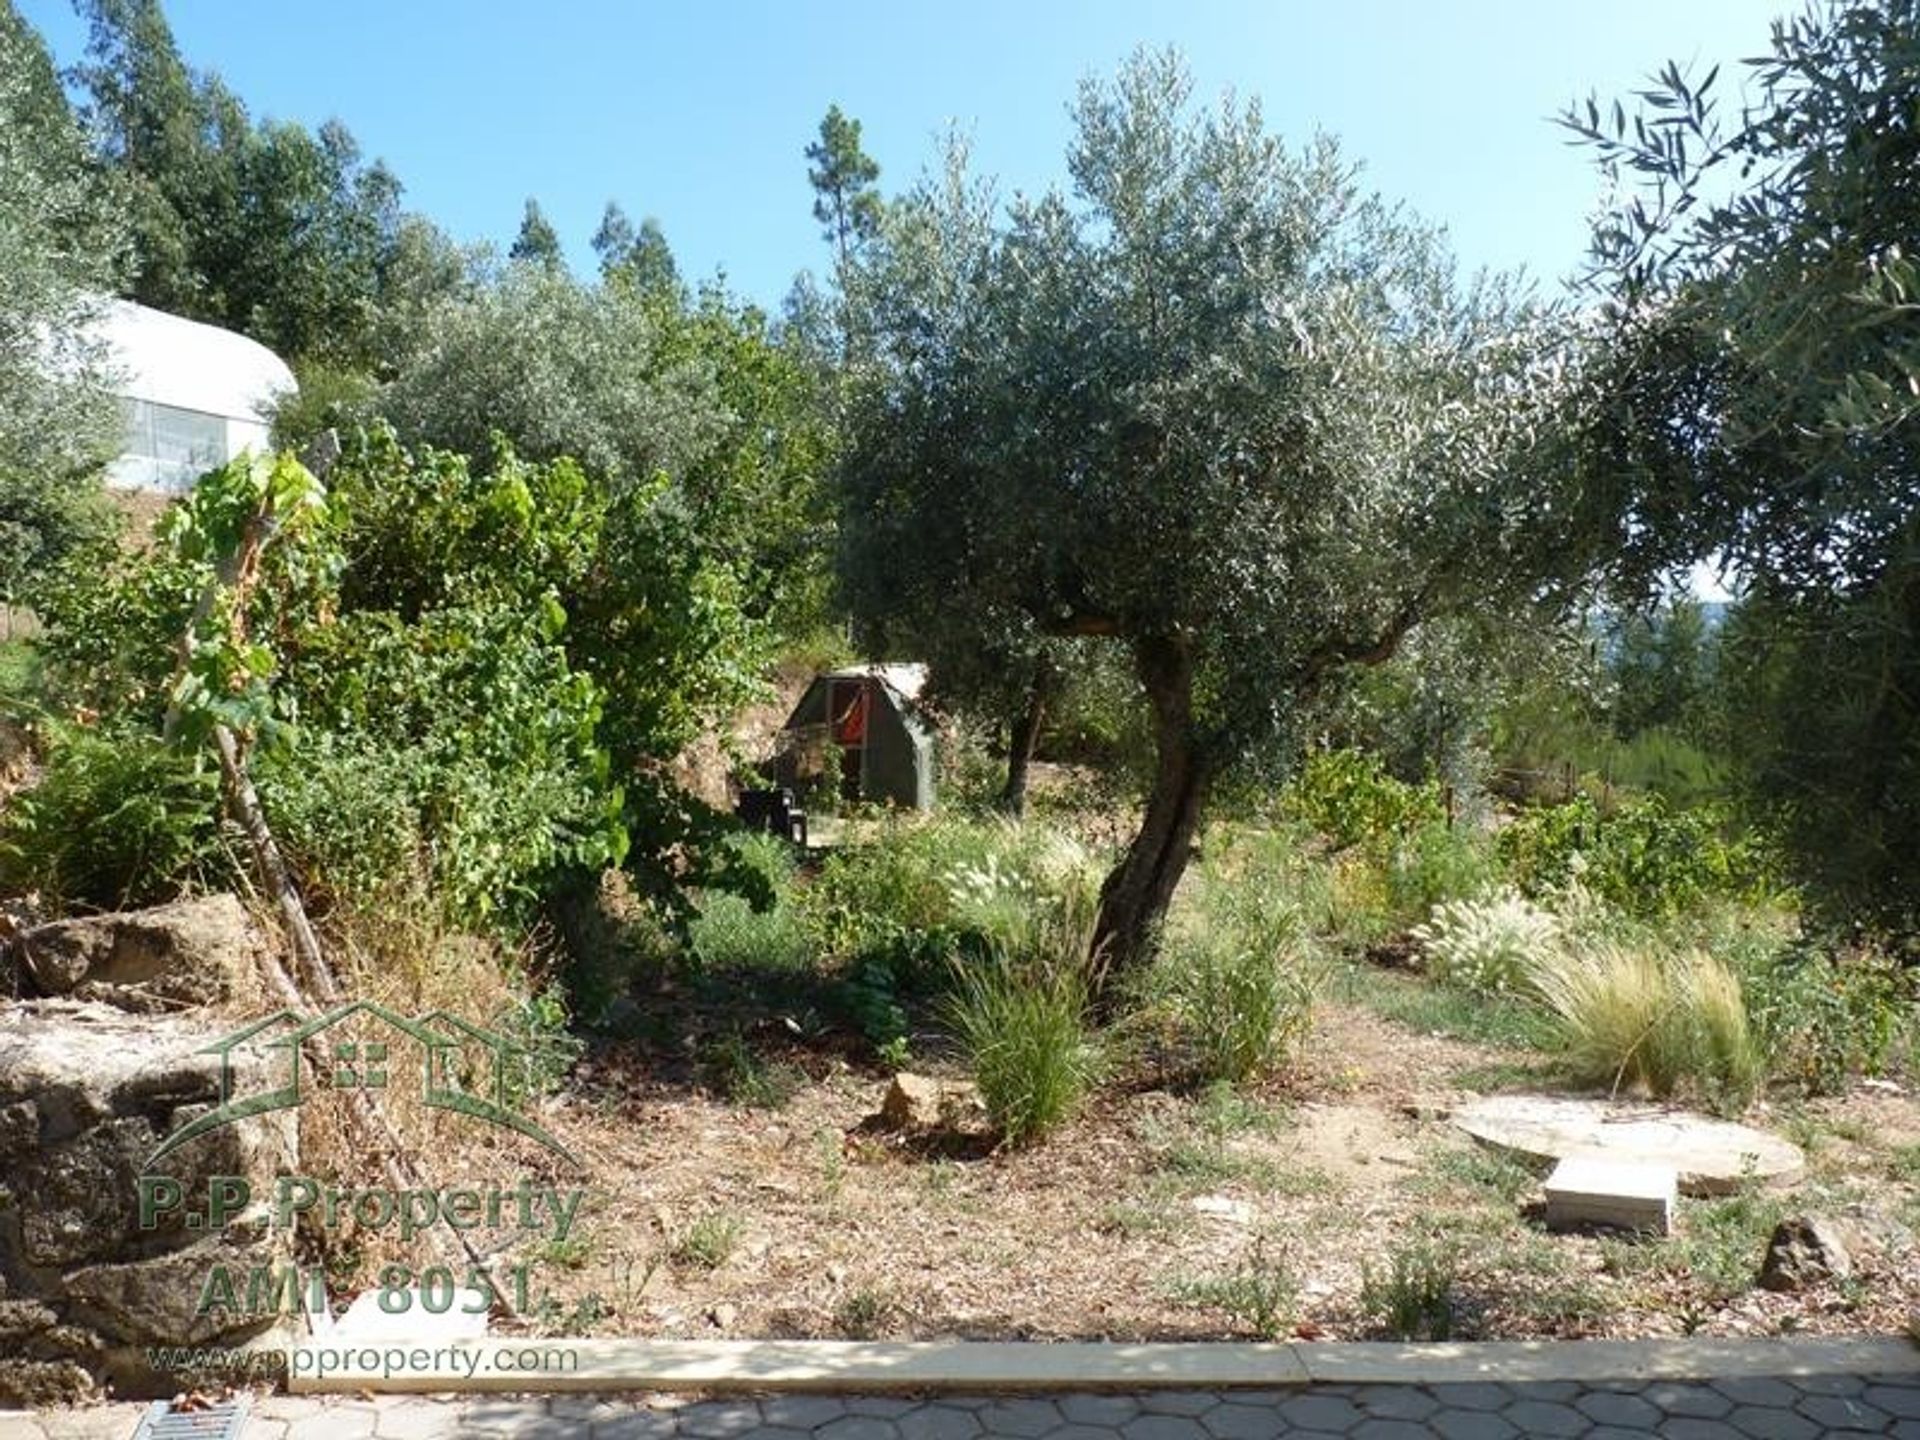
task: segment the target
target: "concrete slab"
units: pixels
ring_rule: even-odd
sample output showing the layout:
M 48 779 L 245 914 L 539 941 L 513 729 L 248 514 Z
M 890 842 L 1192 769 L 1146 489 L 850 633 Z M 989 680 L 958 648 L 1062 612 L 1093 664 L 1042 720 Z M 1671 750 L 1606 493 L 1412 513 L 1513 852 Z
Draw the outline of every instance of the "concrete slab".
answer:
M 1799 1147 L 1768 1132 L 1679 1109 L 1573 1097 L 1498 1095 L 1481 1097 L 1462 1106 L 1451 1118 L 1456 1126 L 1483 1143 L 1545 1163 L 1580 1156 L 1672 1167 L 1683 1194 L 1698 1195 L 1728 1194 L 1749 1177 L 1765 1182 L 1790 1183 L 1804 1175 L 1805 1157 Z
M 289 1355 L 289 1389 L 297 1394 L 371 1391 L 375 1393 L 625 1391 L 864 1391 L 1207 1388 L 1292 1386 L 1306 1382 L 1307 1372 L 1291 1346 L 1283 1344 L 1140 1344 L 926 1342 L 908 1343 L 494 1339 L 478 1342 L 302 1345 Z
M 407 1304 L 392 1313 L 380 1307 L 381 1291 L 366 1291 L 354 1298 L 338 1318 L 325 1313 L 309 1317 L 314 1344 L 332 1345 L 399 1341 L 410 1345 L 441 1346 L 460 1340 L 480 1338 L 487 1334 L 491 1298 L 482 1290 L 458 1290 L 437 1314 L 423 1302 L 423 1292 L 417 1288 L 407 1291 Z M 435 1304 L 448 1297 L 435 1293 Z
M 1677 1200 L 1677 1174 L 1672 1167 L 1586 1156 L 1570 1156 L 1560 1161 L 1545 1183 L 1546 1225 L 1551 1231 L 1598 1225 L 1665 1236 L 1671 1233 L 1673 1213 Z

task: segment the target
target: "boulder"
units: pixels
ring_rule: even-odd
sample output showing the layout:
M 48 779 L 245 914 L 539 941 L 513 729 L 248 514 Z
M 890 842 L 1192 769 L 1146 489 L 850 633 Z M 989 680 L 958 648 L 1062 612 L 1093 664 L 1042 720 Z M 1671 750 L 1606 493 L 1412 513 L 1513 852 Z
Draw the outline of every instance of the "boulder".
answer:
M 216 1003 L 233 995 L 254 967 L 262 936 L 239 900 L 230 894 L 214 894 L 143 910 L 47 922 L 22 931 L 13 943 L 23 970 L 39 994 L 54 997 L 78 994 L 135 1009 Z
M 143 1346 L 231 1344 L 247 1339 L 268 1322 L 262 1318 L 193 1313 L 214 1264 L 244 1271 L 284 1260 L 291 1237 L 266 1229 L 257 1216 L 239 1217 L 214 1233 L 194 1228 L 210 1175 L 242 1176 L 263 1196 L 279 1173 L 296 1167 L 295 1112 L 281 1111 L 217 1128 L 154 1160 L 161 1139 L 220 1101 L 224 1073 L 235 1095 L 279 1084 L 286 1057 L 246 1045 L 210 1054 L 226 1027 L 214 1021 L 182 1016 L 140 1017 L 115 1007 L 61 999 L 0 1005 L 0 1278 L 0 1404 L 53 1405 L 83 1397 L 104 1380 L 124 1394 L 172 1394 L 178 1379 L 151 1371 Z M 138 1182 L 143 1173 L 169 1175 L 195 1200 L 148 1230 L 138 1224 Z
M 962 1130 L 975 1128 L 984 1122 L 986 1112 L 976 1086 L 966 1081 L 950 1081 L 903 1072 L 893 1075 L 877 1118 L 884 1128 L 905 1131 Z
M 1833 1217 L 1816 1214 L 1786 1219 L 1773 1231 L 1758 1279 L 1760 1286 L 1777 1291 L 1796 1291 L 1831 1280 L 1847 1278 L 1854 1271 L 1850 1229 Z

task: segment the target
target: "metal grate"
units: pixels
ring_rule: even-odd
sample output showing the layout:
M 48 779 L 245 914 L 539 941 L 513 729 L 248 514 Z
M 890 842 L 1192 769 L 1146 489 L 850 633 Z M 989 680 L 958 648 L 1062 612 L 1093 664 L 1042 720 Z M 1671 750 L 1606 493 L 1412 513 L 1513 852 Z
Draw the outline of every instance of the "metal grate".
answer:
M 193 1410 L 176 1411 L 170 1401 L 153 1402 L 139 1424 L 131 1440 L 238 1440 L 244 1426 L 249 1406 L 248 1396 L 240 1396 Z

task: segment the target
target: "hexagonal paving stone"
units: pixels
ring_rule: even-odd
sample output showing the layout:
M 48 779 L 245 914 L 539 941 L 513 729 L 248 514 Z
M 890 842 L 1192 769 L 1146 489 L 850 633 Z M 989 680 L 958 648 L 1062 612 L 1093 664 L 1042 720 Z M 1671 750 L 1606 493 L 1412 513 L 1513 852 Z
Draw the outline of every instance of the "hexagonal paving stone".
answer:
M 1727 1424 L 1723 1420 L 1700 1417 L 1684 1416 L 1669 1419 L 1662 1428 L 1662 1440 L 1750 1440 L 1743 1432 Z
M 679 1434 L 701 1440 L 733 1440 L 765 1424 L 759 1405 L 755 1401 L 746 1399 L 725 1399 L 708 1401 L 685 1407 L 677 1413 Z
M 1422 1387 L 1444 1407 L 1454 1409 L 1487 1411 L 1501 1409 L 1519 1396 L 1500 1384 L 1488 1382 L 1455 1382 Z
M 1049 1433 L 1044 1440 L 1120 1440 L 1118 1431 L 1112 1427 L 1070 1423 Z
M 609 1419 L 592 1422 L 591 1432 L 596 1440 L 670 1440 L 677 1432 L 678 1411 L 635 1406 Z
M 938 1402 L 931 1402 L 919 1406 L 900 1416 L 894 1423 L 904 1440 L 971 1440 L 982 1432 L 980 1417 L 971 1410 Z
M 1352 1391 L 1351 1400 L 1371 1416 L 1392 1419 L 1423 1420 L 1441 1408 L 1440 1402 L 1418 1387 L 1406 1385 L 1363 1385 Z
M 1867 1383 L 1863 1377 L 1850 1374 L 1818 1374 L 1794 1377 L 1791 1382 L 1795 1388 L 1806 1394 L 1828 1396 L 1853 1396 L 1861 1394 Z
M 1913 1384 L 1875 1384 L 1868 1387 L 1860 1398 L 1893 1416 L 1904 1419 L 1920 1419 L 1920 1377 Z
M 1118 1433 L 1127 1440 L 1210 1440 L 1208 1433 L 1196 1418 L 1180 1415 L 1148 1414 L 1127 1423 Z
M 1027 1440 L 1044 1435 L 1065 1423 L 1059 1411 L 1050 1400 L 1035 1398 L 1009 1398 L 997 1401 L 978 1412 L 978 1419 L 989 1436 L 1012 1437 Z
M 1610 1391 L 1593 1391 L 1579 1397 L 1573 1402 L 1576 1408 L 1597 1424 L 1629 1430 L 1654 1430 L 1662 1418 L 1662 1411 L 1650 1402 L 1635 1394 Z
M 1509 1440 L 1519 1434 L 1515 1427 L 1491 1410 L 1443 1409 L 1429 1418 L 1426 1423 L 1430 1430 L 1448 1440 Z
M 1220 1403 L 1224 1397 L 1216 1391 L 1184 1391 L 1168 1390 L 1146 1392 L 1138 1397 L 1142 1408 L 1150 1413 L 1185 1416 L 1199 1416 Z
M 1726 1417 L 1726 1422 L 1756 1440 L 1816 1440 L 1822 1430 L 1818 1425 L 1793 1411 L 1773 1407 L 1739 1406 Z
M 821 1395 L 782 1394 L 767 1397 L 760 1403 L 765 1420 L 770 1425 L 809 1430 L 849 1414 L 845 1401 L 837 1397 Z
M 877 1417 L 844 1415 L 819 1427 L 815 1433 L 823 1440 L 897 1440 L 897 1432 L 891 1422 Z
M 1652 1383 L 1640 1392 L 1643 1398 L 1671 1415 L 1717 1418 L 1725 1416 L 1735 1406 L 1733 1401 L 1709 1385 L 1684 1382 L 1661 1382 Z
M 1284 1433 L 1287 1427 L 1276 1402 L 1254 1404 L 1228 1399 L 1199 1418 L 1204 1428 L 1218 1440 L 1265 1440 Z
M 1347 1399 L 1335 1395 L 1307 1393 L 1283 1400 L 1278 1408 L 1289 1425 L 1300 1429 L 1323 1430 L 1345 1433 L 1367 1417 Z
M 1785 1381 L 1771 1377 L 1755 1376 L 1716 1378 L 1710 1382 L 1714 1388 L 1737 1404 L 1791 1408 L 1801 1397 L 1801 1393 Z
M 883 1418 L 896 1419 L 913 1410 L 920 1402 L 895 1396 L 862 1395 L 849 1398 L 846 1403 L 849 1413 Z
M 1588 1429 L 1592 1422 L 1583 1414 L 1567 1405 L 1548 1400 L 1524 1399 L 1511 1404 L 1499 1413 L 1524 1434 L 1530 1437 L 1574 1437 Z M 1529 1385 L 1526 1389 L 1530 1393 L 1535 1387 Z
M 1861 1399 L 1836 1395 L 1816 1395 L 1802 1398 L 1796 1407 L 1799 1412 L 1830 1431 L 1850 1429 L 1872 1432 L 1883 1432 L 1890 1426 L 1891 1418 L 1887 1413 Z
M 1351 1440 L 1431 1440 L 1431 1433 L 1424 1425 L 1408 1420 L 1384 1418 L 1368 1418 L 1350 1432 Z
M 1091 1394 L 1076 1394 L 1059 1397 L 1055 1403 L 1066 1420 L 1074 1424 L 1117 1427 L 1136 1417 L 1140 1412 L 1140 1403 L 1135 1397 L 1125 1395 Z

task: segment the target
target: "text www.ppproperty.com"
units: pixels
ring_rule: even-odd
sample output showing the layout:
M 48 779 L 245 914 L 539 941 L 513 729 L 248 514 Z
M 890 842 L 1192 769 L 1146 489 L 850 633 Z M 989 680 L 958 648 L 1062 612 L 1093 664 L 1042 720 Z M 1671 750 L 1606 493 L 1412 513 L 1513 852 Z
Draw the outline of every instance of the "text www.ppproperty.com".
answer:
M 434 1347 L 389 1345 L 303 1346 L 288 1351 L 266 1350 L 249 1351 L 213 1348 L 149 1348 L 148 1360 L 157 1370 L 185 1372 L 218 1372 L 231 1377 L 262 1378 L 288 1375 L 320 1378 L 337 1375 L 391 1378 L 409 1375 L 427 1375 L 454 1380 L 494 1374 L 565 1374 L 579 1371 L 579 1353 L 567 1346 L 521 1346 L 502 1344 Z

